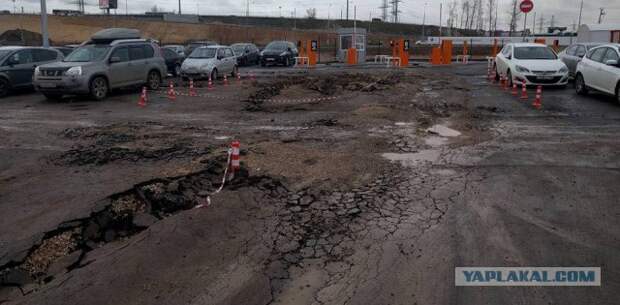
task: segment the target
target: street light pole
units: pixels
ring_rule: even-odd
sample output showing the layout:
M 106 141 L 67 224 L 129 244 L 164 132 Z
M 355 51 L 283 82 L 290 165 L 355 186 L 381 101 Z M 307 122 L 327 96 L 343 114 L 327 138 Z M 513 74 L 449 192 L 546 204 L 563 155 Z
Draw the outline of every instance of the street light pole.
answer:
M 582 26 L 581 25 L 582 17 L 583 5 L 584 1 L 582 0 L 581 2 L 579 16 L 578 23 L 578 27 Z
M 42 43 L 43 47 L 49 47 L 49 39 L 48 32 L 47 17 L 46 0 L 41 0 L 41 23 Z
M 424 38 L 426 34 L 425 33 L 425 26 L 426 12 L 427 4 L 429 3 L 425 3 L 424 8 L 423 20 L 422 31 L 422 37 Z
M 182 14 L 181 9 L 181 0 L 178 0 L 178 10 L 180 16 Z

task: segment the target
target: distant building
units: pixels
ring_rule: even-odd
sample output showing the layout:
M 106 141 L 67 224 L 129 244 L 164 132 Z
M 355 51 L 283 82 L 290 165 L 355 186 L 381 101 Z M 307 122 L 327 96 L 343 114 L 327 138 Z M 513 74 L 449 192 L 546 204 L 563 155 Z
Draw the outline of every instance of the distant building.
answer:
M 606 43 L 613 42 L 620 43 L 620 24 L 585 24 L 581 25 L 578 31 L 578 42 L 593 42 Z

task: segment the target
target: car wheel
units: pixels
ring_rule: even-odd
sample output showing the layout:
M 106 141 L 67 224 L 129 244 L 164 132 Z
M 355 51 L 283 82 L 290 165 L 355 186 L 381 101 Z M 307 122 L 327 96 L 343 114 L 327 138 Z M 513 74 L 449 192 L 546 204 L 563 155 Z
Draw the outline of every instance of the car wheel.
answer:
M 43 93 L 44 96 L 49 100 L 59 100 L 61 99 L 63 95 L 61 94 L 47 93 Z
M 577 74 L 575 81 L 575 89 L 578 94 L 583 95 L 587 94 L 588 92 L 587 86 L 585 83 L 585 81 L 582 74 Z
M 147 84 L 149 90 L 158 90 L 160 86 L 161 80 L 160 74 L 156 71 L 152 71 L 148 73 Z
M 508 80 L 508 86 L 511 87 L 513 86 L 513 79 L 511 73 L 511 72 L 509 69 L 507 72 L 507 76 L 506 76 Z
M 176 78 L 178 76 L 181 75 L 181 65 L 177 64 L 174 69 L 173 73 Z
M 2 78 L 0 78 L 0 98 L 4 97 L 9 94 L 10 86 L 7 80 Z
M 91 81 L 90 86 L 90 96 L 96 100 L 102 100 L 106 98 L 109 90 L 107 81 L 105 78 L 101 77 L 96 77 Z
M 213 69 L 211 73 L 211 77 L 212 81 L 216 81 L 218 77 L 218 74 L 217 69 Z
M 500 77 L 499 72 L 497 68 L 497 65 L 495 65 L 495 79 L 496 83 L 498 81 L 500 81 Z

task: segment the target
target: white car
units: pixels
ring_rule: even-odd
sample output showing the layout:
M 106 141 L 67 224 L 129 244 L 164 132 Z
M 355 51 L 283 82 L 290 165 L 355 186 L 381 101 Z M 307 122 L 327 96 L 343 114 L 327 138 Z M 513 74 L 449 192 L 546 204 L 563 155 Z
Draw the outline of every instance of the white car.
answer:
M 526 83 L 526 85 L 561 86 L 566 86 L 569 78 L 569 71 L 566 65 L 559 59 L 557 55 L 552 49 L 545 45 L 532 43 L 511 43 L 504 46 L 501 52 L 495 57 L 495 68 L 497 73 L 496 80 L 501 75 L 506 76 L 511 87 L 514 81 L 518 84 Z
M 183 63 L 181 67 L 181 76 L 185 79 L 198 79 L 211 77 L 214 81 L 220 76 L 231 74 L 231 76 L 236 77 L 238 72 L 237 59 L 230 47 L 218 45 L 211 45 L 213 46 L 199 47 L 193 50 L 192 52 Z
M 578 63 L 576 72 L 575 87 L 578 94 L 586 94 L 590 88 L 612 95 L 616 95 L 616 99 L 620 104 L 620 44 L 610 44 L 591 49 L 585 57 Z

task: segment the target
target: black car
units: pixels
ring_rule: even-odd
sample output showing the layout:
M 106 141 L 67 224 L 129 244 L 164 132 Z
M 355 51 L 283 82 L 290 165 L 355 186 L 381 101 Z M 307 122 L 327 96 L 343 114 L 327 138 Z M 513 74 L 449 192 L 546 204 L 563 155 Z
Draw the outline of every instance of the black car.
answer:
M 258 64 L 260 60 L 260 53 L 256 45 L 249 43 L 236 43 L 231 46 L 237 58 L 237 62 L 239 66 L 243 66 L 252 65 Z
M 38 47 L 0 47 L 0 97 L 4 97 L 13 89 L 32 87 L 32 82 L 34 73 L 38 73 L 38 66 L 62 60 L 63 56 L 61 52 L 57 50 Z
M 174 76 L 180 76 L 181 66 L 185 58 L 177 53 L 174 49 L 168 48 L 162 48 L 162 54 L 165 60 L 168 72 L 170 73 Z
M 294 58 L 298 56 L 299 53 L 295 44 L 291 42 L 285 41 L 273 41 L 266 46 L 264 50 L 260 54 L 260 58 L 261 66 L 280 64 L 286 66 L 290 66 L 294 64 Z
M 66 46 L 60 46 L 58 47 L 52 47 L 52 48 L 57 50 L 61 52 L 65 57 L 69 55 L 75 48 Z

